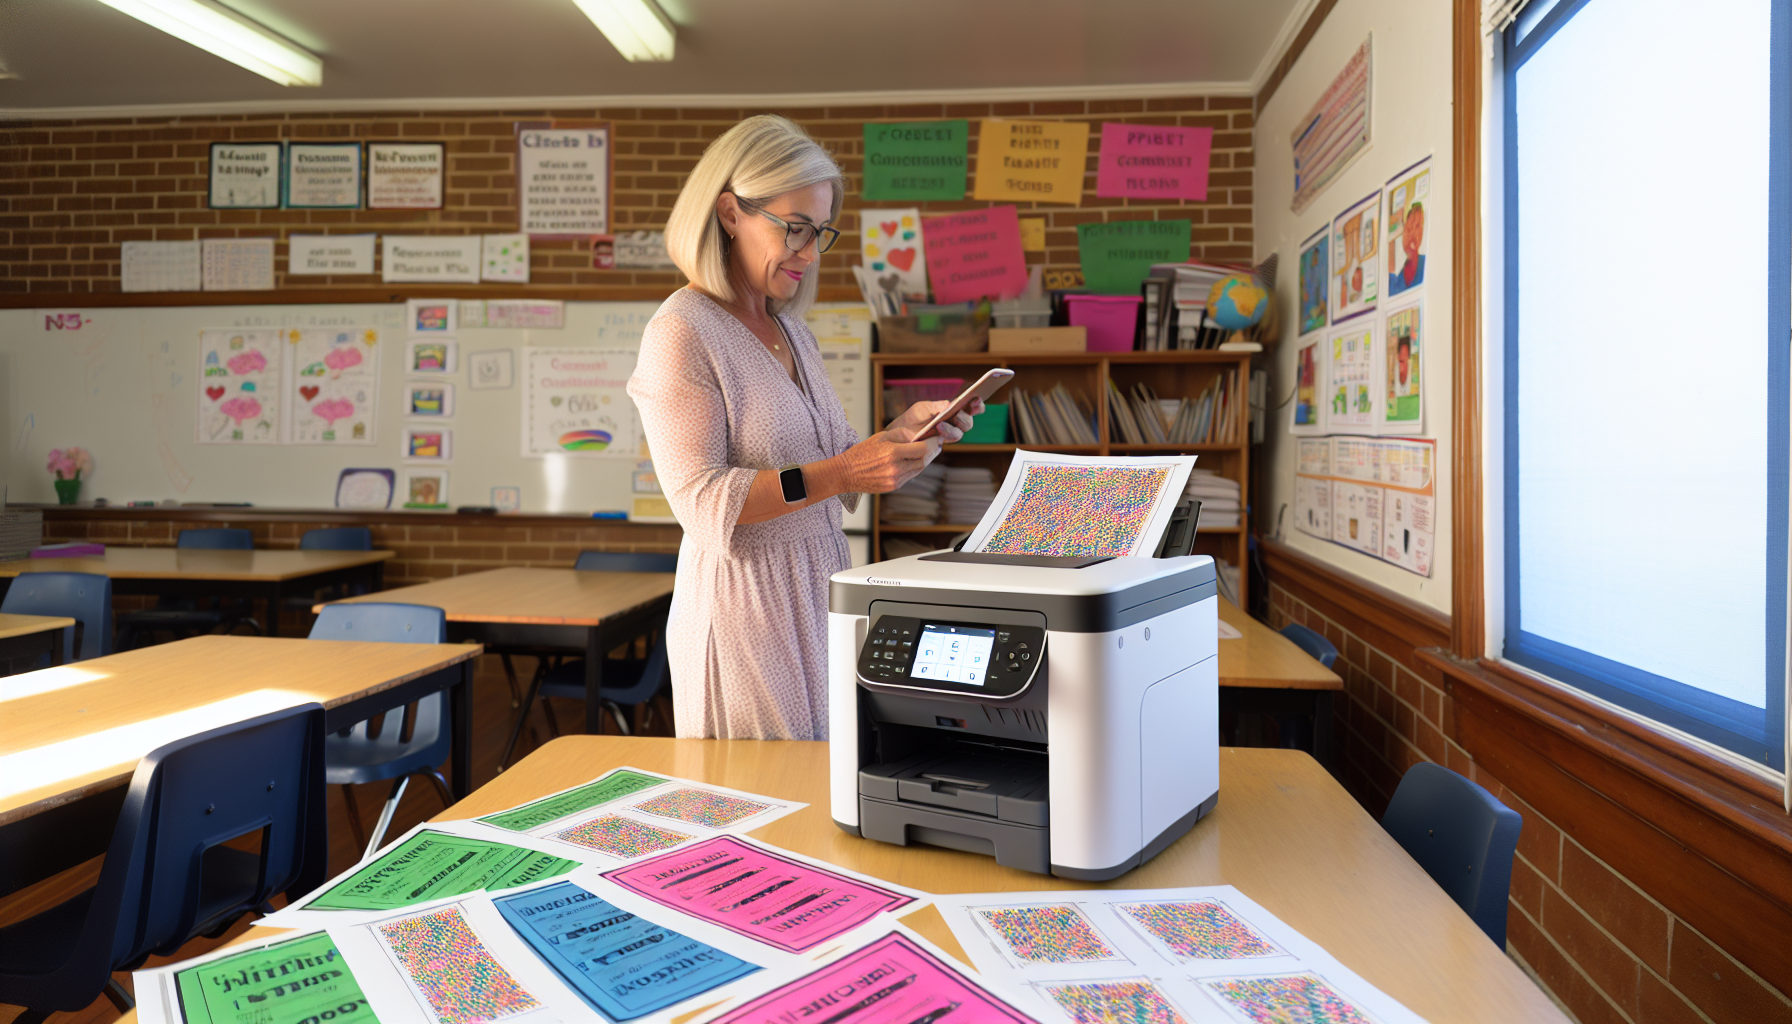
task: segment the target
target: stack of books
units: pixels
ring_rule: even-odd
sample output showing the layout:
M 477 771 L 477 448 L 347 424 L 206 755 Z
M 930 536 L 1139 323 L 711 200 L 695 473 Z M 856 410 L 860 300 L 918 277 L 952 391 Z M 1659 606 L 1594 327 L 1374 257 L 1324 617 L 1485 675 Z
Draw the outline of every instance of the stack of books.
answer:
M 1153 389 L 1142 382 L 1134 385 L 1131 395 L 1123 395 L 1110 378 L 1108 403 L 1113 436 L 1126 444 L 1237 444 L 1236 405 L 1239 400 L 1231 374 L 1221 374 L 1195 397 L 1160 400 Z
M 975 524 L 980 522 L 996 495 L 996 482 L 990 469 L 986 467 L 955 466 L 946 468 L 943 491 L 943 503 L 946 523 Z
M 1073 394 L 1060 382 L 1047 393 L 1028 392 L 1011 386 L 1011 413 L 1020 443 L 1024 445 L 1095 445 L 1100 443 L 1094 410 L 1080 394 Z
M 1250 267 L 1231 266 L 1192 260 L 1187 263 L 1155 264 L 1142 286 L 1144 298 L 1143 328 L 1136 348 L 1146 351 L 1213 349 L 1223 343 L 1229 333 L 1206 320 L 1205 306 L 1213 285 L 1226 276 L 1252 272 Z
M 43 512 L 38 509 L 7 509 L 0 513 L 0 561 L 27 558 L 43 542 Z
M 880 505 L 880 518 L 883 523 L 894 525 L 929 525 L 939 521 L 941 509 L 939 497 L 946 475 L 946 467 L 937 461 L 925 467 L 915 478 L 884 497 Z

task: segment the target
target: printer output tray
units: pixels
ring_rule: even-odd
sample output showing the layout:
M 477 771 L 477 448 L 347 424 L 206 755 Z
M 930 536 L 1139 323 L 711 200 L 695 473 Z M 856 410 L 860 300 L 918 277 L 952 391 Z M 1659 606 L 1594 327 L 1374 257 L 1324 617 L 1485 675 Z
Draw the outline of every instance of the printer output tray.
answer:
M 1048 768 L 1043 758 L 959 749 L 929 751 L 889 763 L 865 766 L 859 774 L 861 836 L 902 846 L 917 842 L 994 856 L 999 864 L 1041 873 L 1050 873 Z

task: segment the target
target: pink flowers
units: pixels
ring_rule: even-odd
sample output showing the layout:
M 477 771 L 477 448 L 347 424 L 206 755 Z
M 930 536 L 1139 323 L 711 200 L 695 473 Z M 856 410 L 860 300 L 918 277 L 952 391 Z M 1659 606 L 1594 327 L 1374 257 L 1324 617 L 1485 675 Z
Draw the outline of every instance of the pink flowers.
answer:
M 268 366 L 267 358 L 258 350 L 249 350 L 229 359 L 227 363 L 228 368 L 234 375 L 245 375 L 263 370 Z
M 59 479 L 79 479 L 81 472 L 92 469 L 92 459 L 87 451 L 79 447 L 71 447 L 66 449 L 54 449 L 49 452 L 47 468 Z
M 332 370 L 331 378 L 336 379 L 342 371 L 362 363 L 364 358 L 359 351 L 351 347 L 332 348 L 325 356 L 323 363 Z
M 262 411 L 262 406 L 257 399 L 245 396 L 239 396 L 222 403 L 220 410 L 236 422 L 239 429 L 244 420 L 258 416 Z
M 336 420 L 348 417 L 354 413 L 355 407 L 353 402 L 344 398 L 331 398 L 317 403 L 311 407 L 311 412 L 315 415 L 326 420 L 330 425 L 332 429 Z

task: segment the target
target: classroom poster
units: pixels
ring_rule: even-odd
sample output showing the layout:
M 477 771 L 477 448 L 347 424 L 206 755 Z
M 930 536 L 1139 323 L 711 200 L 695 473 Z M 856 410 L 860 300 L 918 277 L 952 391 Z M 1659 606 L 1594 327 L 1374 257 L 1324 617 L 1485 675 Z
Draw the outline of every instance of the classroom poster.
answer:
M 1097 294 L 1136 295 L 1154 263 L 1188 263 L 1191 251 L 1191 221 L 1186 219 L 1083 223 L 1077 226 L 1080 261 L 1087 287 Z
M 202 240 L 202 289 L 208 291 L 238 291 L 271 290 L 275 287 L 274 262 L 274 238 L 218 238 Z
M 481 248 L 482 263 L 481 280 L 488 282 L 527 284 L 529 280 L 530 262 L 529 238 L 525 233 L 482 235 Z
M 203 444 L 273 444 L 279 441 L 281 386 L 283 373 L 281 332 L 277 330 L 213 330 L 200 333 L 200 379 L 196 442 Z
M 1295 350 L 1295 392 L 1289 432 L 1296 434 L 1315 434 L 1323 431 L 1325 405 L 1323 374 L 1329 361 L 1325 338 L 1315 338 Z
M 640 429 L 636 406 L 625 390 L 639 354 L 633 349 L 530 348 L 525 350 L 522 445 L 523 456 L 568 455 L 581 458 L 600 457 L 639 458 Z
M 1014 121 L 987 119 L 980 121 L 978 155 L 979 161 L 973 195 L 976 200 L 1049 202 L 1075 205 L 1080 202 L 1088 147 L 1089 125 L 1085 122 Z
M 986 297 L 997 299 L 1016 299 L 1027 287 L 1028 273 L 1020 240 L 1017 207 L 1002 205 L 925 219 L 921 222 L 928 249 L 927 255 L 935 302 L 943 303 L 973 301 Z
M 1382 540 L 1382 489 L 1338 481 L 1332 483 L 1333 500 L 1332 513 L 1332 540 L 1336 543 L 1379 557 Z
M 860 196 L 867 201 L 961 200 L 965 195 L 968 160 L 968 122 L 962 119 L 903 123 L 866 123 L 863 128 L 863 179 Z
M 918 207 L 885 209 L 863 209 L 859 211 L 862 262 L 881 291 L 908 301 L 925 302 L 928 294 L 925 241 Z
M 1377 428 L 1377 391 L 1381 379 L 1375 360 L 1377 354 L 1375 320 L 1368 318 L 1333 330 L 1328 336 L 1328 358 L 1325 367 L 1327 407 L 1324 413 L 1332 431 L 1351 433 L 1374 433 Z
M 1329 281 L 1330 225 L 1326 224 L 1301 246 L 1299 258 L 1299 276 L 1300 316 L 1298 333 L 1302 335 L 1325 328 L 1329 321 L 1328 295 Z
M 1294 186 L 1290 209 L 1299 214 L 1316 198 L 1371 144 L 1372 37 L 1368 36 L 1291 134 Z
M 538 237 L 567 238 L 609 234 L 609 213 L 611 160 L 610 125 L 604 124 L 581 128 L 557 128 L 519 123 L 517 170 L 521 233 Z
M 1436 544 L 1435 503 L 1436 441 L 1420 439 L 1348 437 L 1300 438 L 1294 500 L 1295 527 L 1303 532 L 1354 549 L 1423 576 L 1431 576 Z
M 1387 207 L 1385 216 L 1387 239 L 1387 296 L 1391 298 L 1425 284 L 1427 206 L 1431 183 L 1430 157 L 1428 157 L 1390 179 L 1386 189 Z
M 1382 337 L 1385 351 L 1386 397 L 1381 423 L 1388 428 L 1415 431 L 1423 428 L 1422 369 L 1423 333 L 1423 303 L 1421 298 L 1415 298 L 1398 307 L 1387 309 L 1385 326 Z
M 382 281 L 389 283 L 444 282 L 477 284 L 480 279 L 482 255 L 480 237 L 476 235 L 456 236 L 406 236 L 384 235 L 380 237 Z
M 1099 155 L 1096 192 L 1097 196 L 1206 201 L 1213 130 L 1209 127 L 1182 127 L 1113 123 L 1103 123 Z
M 360 142 L 335 143 L 291 142 L 287 145 L 286 206 L 295 209 L 320 208 L 359 208 L 361 203 L 362 151 Z
M 281 160 L 282 146 L 281 142 L 253 143 L 212 142 L 209 149 L 209 207 L 216 209 L 273 209 L 279 207 L 281 199 Z
M 369 445 L 374 444 L 379 384 L 379 331 L 371 328 L 316 328 L 288 330 L 287 335 L 293 368 L 288 384 L 288 441 L 295 444 L 336 444 Z
M 288 275 L 371 274 L 375 272 L 374 252 L 376 235 L 371 233 L 355 235 L 288 235 Z
M 367 144 L 367 162 L 366 205 L 368 209 L 440 209 L 443 205 L 443 183 L 445 172 L 444 143 L 390 143 L 372 142 Z
M 1379 236 L 1376 223 L 1380 213 L 1381 193 L 1379 189 L 1346 210 L 1334 220 L 1332 231 L 1332 322 L 1336 324 L 1371 311 L 1378 299 L 1377 259 Z

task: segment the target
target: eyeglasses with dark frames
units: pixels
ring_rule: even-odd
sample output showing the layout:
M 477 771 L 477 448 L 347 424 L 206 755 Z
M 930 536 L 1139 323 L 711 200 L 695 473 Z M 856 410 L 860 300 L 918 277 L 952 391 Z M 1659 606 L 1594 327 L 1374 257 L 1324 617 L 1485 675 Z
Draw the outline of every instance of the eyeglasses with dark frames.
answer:
M 786 234 L 785 243 L 790 251 L 799 252 L 808 247 L 810 243 L 819 239 L 817 254 L 827 253 L 839 238 L 841 232 L 831 227 L 814 225 L 809 223 L 787 221 L 771 213 L 758 204 L 737 195 L 737 201 L 745 208 L 785 228 Z

